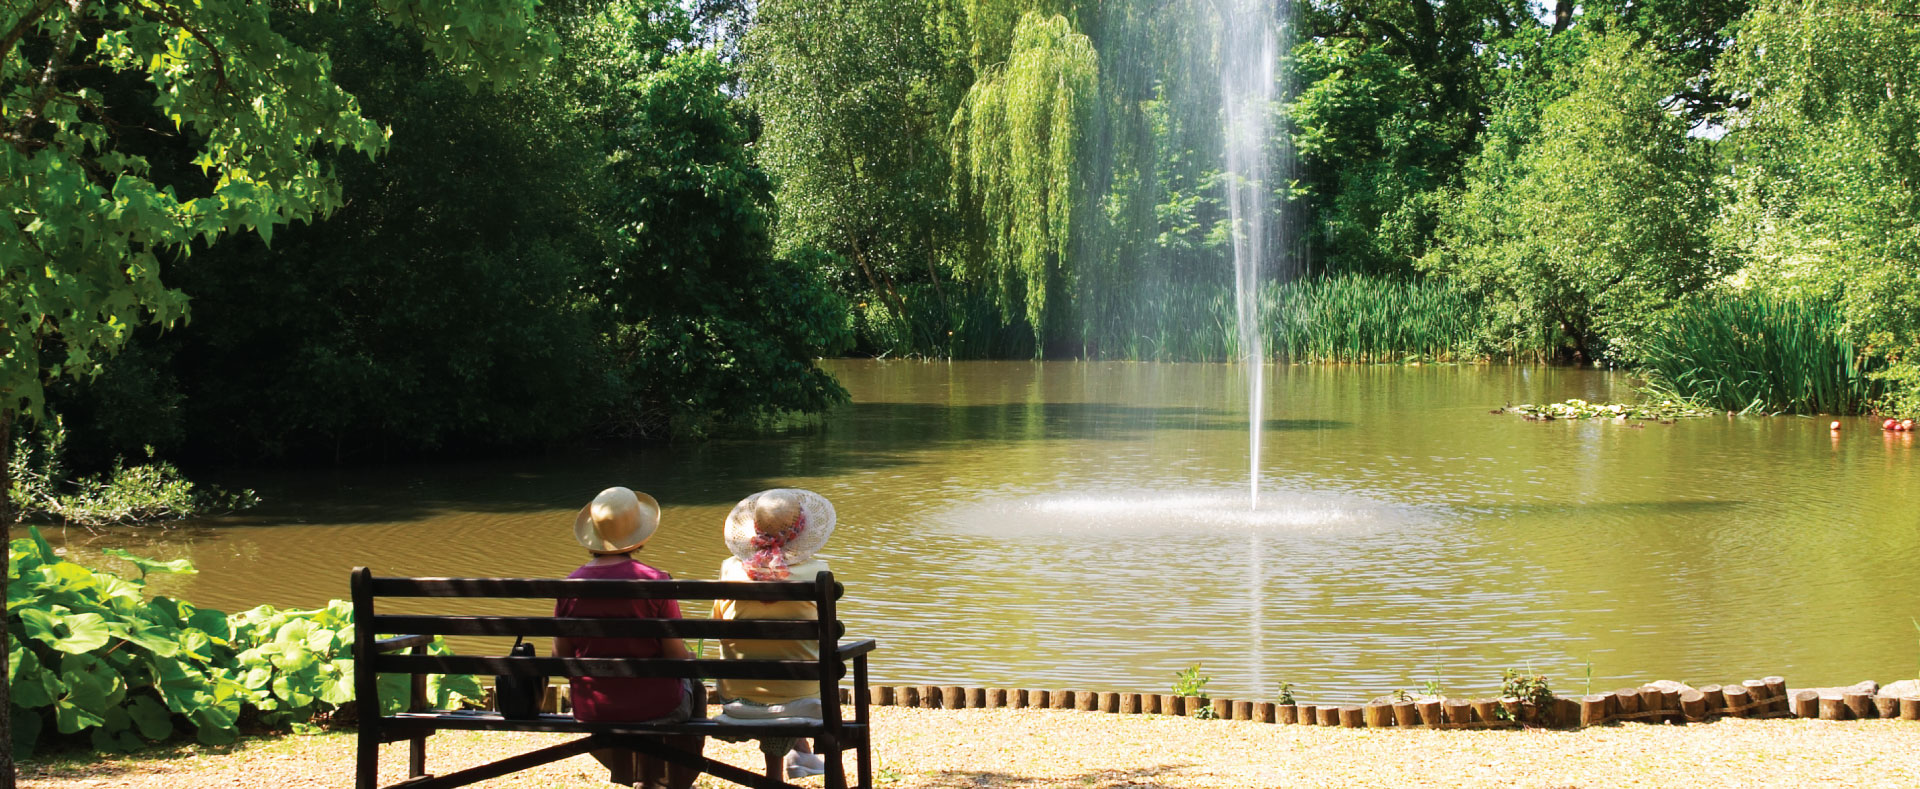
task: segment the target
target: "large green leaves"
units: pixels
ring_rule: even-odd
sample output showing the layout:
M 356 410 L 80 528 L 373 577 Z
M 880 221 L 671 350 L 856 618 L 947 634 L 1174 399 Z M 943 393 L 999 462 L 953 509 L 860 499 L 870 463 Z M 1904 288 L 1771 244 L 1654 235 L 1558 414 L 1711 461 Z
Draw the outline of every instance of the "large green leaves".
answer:
M 353 699 L 351 607 L 341 600 L 312 611 L 281 611 L 264 606 L 232 616 L 165 597 L 145 599 L 143 583 L 92 570 L 56 557 L 33 528 L 28 539 L 13 541 L 15 555 L 29 558 L 11 565 L 23 575 L 14 580 L 15 605 L 8 678 L 18 753 L 30 753 L 44 724 L 50 722 L 63 736 L 85 733 L 98 751 L 128 751 L 189 728 L 202 743 L 232 742 L 239 719 L 250 706 L 265 724 L 297 723 Z M 443 707 L 480 694 L 473 677 L 434 678 L 428 687 Z M 406 677 L 394 676 L 382 699 L 395 707 L 406 697 Z M 164 566 L 176 571 L 192 571 L 185 561 L 159 563 L 122 555 L 137 566 Z

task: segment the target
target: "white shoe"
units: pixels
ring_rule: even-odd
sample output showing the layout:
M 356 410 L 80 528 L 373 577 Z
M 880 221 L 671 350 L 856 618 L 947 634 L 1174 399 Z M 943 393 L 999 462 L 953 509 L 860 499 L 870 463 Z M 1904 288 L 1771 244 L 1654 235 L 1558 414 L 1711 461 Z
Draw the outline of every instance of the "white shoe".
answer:
M 794 752 L 789 752 L 784 759 L 785 773 L 787 779 L 794 779 L 822 775 L 825 770 L 824 759 L 817 754 Z

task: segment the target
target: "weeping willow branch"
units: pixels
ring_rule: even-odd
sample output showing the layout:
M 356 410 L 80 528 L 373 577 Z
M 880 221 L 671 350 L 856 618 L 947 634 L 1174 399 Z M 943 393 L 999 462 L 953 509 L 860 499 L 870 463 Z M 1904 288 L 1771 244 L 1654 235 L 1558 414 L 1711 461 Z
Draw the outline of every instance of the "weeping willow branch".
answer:
M 1018 301 L 1038 339 L 1044 336 L 1043 321 L 1052 281 L 1070 279 L 1069 252 L 1076 229 L 1072 221 L 1077 203 L 1087 198 L 1079 160 L 1098 95 L 1098 55 L 1086 36 L 1074 32 L 1064 16 L 1025 13 L 1015 27 L 1008 61 L 982 73 L 957 111 L 950 130 L 956 201 L 976 211 L 986 230 L 988 254 L 961 270 L 969 279 L 994 281 L 1003 309 Z

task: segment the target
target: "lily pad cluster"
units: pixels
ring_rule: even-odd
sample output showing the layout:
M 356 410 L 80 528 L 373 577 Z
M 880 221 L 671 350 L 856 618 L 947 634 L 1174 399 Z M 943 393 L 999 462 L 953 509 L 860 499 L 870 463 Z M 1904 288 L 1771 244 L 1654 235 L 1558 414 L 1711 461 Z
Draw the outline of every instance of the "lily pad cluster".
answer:
M 27 538 L 11 542 L 7 598 L 13 735 L 15 756 L 28 756 L 50 728 L 62 735 L 87 735 L 97 750 L 124 752 L 191 730 L 201 743 L 222 744 L 235 740 L 243 724 L 300 725 L 353 699 L 351 606 L 338 600 L 313 611 L 279 611 L 265 605 L 233 616 L 163 596 L 147 597 L 144 583 L 147 573 L 196 573 L 188 561 L 157 562 L 114 550 L 106 554 L 131 563 L 139 572 L 138 581 L 91 569 L 58 556 L 35 528 Z M 441 707 L 481 695 L 476 679 L 466 676 L 430 679 L 429 689 Z M 382 706 L 392 711 L 405 701 L 406 677 L 382 676 Z
M 1505 413 L 1517 413 L 1531 420 L 1610 418 L 1670 421 L 1676 419 L 1715 415 L 1719 412 L 1701 408 L 1683 401 L 1668 399 L 1635 403 L 1591 403 L 1578 399 L 1571 399 L 1564 402 L 1540 405 L 1526 404 L 1504 408 Z

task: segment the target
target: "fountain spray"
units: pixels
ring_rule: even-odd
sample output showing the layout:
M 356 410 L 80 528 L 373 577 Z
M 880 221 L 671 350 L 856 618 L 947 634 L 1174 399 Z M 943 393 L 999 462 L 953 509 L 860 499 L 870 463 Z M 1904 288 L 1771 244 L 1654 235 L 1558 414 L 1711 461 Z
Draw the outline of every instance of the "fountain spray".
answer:
M 1264 352 L 1260 328 L 1259 289 L 1265 256 L 1269 164 L 1266 150 L 1272 133 L 1271 108 L 1275 93 L 1277 41 L 1273 0 L 1225 0 L 1222 7 L 1221 93 L 1225 126 L 1228 203 L 1232 221 L 1239 356 L 1247 372 L 1249 393 L 1249 509 L 1258 509 L 1264 404 Z

